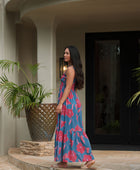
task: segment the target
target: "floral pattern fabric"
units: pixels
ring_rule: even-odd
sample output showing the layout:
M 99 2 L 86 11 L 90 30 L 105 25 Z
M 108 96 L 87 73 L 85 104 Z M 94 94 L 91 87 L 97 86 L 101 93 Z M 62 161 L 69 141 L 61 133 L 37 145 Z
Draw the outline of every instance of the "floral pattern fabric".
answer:
M 65 101 L 62 106 L 62 110 L 60 114 L 57 114 L 57 124 L 55 134 L 55 150 L 54 157 L 55 161 L 72 162 L 84 162 L 89 161 L 94 159 L 94 157 L 91 151 L 91 148 L 89 140 L 83 128 L 82 115 L 81 103 L 80 103 L 79 99 L 75 90 L 75 79 L 74 81 L 71 90 L 69 94 L 69 95 Z M 63 94 L 64 90 L 66 86 L 66 74 L 64 73 L 61 78 L 61 82 L 58 97 L 58 104 Z

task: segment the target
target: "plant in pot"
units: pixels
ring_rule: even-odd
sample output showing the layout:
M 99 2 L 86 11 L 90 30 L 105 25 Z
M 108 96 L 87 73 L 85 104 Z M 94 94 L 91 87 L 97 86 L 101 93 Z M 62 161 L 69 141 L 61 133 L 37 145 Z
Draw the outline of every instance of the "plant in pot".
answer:
M 128 106 L 132 106 L 133 103 L 136 102 L 137 106 L 140 102 L 140 90 L 137 91 L 137 92 L 133 94 L 131 98 L 129 100 L 127 104 Z M 140 67 L 138 67 L 134 69 L 134 74 L 133 72 L 134 78 L 135 76 L 138 83 L 140 88 Z
M 2 96 L 3 94 L 4 101 L 9 110 L 13 115 L 18 117 L 20 116 L 20 112 L 24 109 L 26 114 L 27 122 L 32 140 L 35 141 L 50 141 L 52 138 L 55 129 L 57 116 L 56 118 L 56 116 L 55 109 L 57 104 L 55 103 L 48 104 L 44 104 L 43 101 L 46 97 L 48 97 L 53 93 L 51 92 L 46 92 L 41 83 L 31 81 L 19 62 L 15 62 L 10 60 L 0 60 L 0 69 L 1 67 L 3 73 L 0 77 L 0 91 Z M 9 80 L 6 74 L 7 73 L 11 70 L 14 71 L 12 70 L 17 69 L 18 72 L 21 71 L 26 79 L 26 83 L 24 84 L 19 85 L 14 82 Z M 37 73 L 38 68 L 39 70 L 39 66 L 40 65 L 36 64 L 29 67 L 32 74 Z

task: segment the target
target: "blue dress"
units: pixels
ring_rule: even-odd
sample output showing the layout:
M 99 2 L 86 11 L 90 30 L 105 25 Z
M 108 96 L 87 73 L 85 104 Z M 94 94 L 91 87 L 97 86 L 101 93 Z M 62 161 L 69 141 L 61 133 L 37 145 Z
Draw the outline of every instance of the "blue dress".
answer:
M 94 160 L 94 157 L 91 151 L 91 146 L 88 138 L 83 128 L 82 115 L 81 103 L 80 103 L 79 99 L 75 90 L 75 79 L 74 81 L 71 90 L 69 94 L 69 95 L 65 101 L 62 106 L 62 110 L 60 114 L 57 114 L 57 124 L 55 134 L 55 144 L 54 159 L 55 161 L 64 162 L 84 162 Z M 58 104 L 63 94 L 64 90 L 66 86 L 66 74 L 64 73 L 61 78 L 61 82 L 58 97 Z

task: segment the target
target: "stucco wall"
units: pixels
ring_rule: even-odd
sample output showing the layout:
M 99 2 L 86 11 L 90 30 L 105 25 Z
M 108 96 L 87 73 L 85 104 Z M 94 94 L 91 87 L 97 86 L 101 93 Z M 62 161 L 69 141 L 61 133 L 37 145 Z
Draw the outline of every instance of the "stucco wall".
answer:
M 29 70 L 28 66 L 31 64 L 36 64 L 37 62 L 37 46 L 36 48 L 37 42 L 37 35 L 35 26 L 29 21 L 22 21 L 22 22 L 16 25 L 16 35 L 17 53 L 18 59 L 22 66 L 26 72 L 31 81 L 36 81 L 37 79 L 37 77 L 36 76 L 32 76 L 31 72 Z M 23 111 L 21 112 L 21 116 L 18 120 L 17 118 L 16 127 L 17 131 L 16 136 L 16 142 L 17 146 L 18 146 L 21 140 L 31 140 L 30 133 L 29 135 L 29 130 L 27 125 L 25 112 Z M 24 76 L 21 72 L 18 77 L 19 84 L 27 83 Z
M 15 26 L 13 21 L 14 19 L 14 15 L 10 15 L 5 13 L 3 6 L 3 4 L 1 4 L 0 9 L 0 31 L 0 38 L 1 36 L 0 42 L 1 40 L 0 46 L 1 50 L 0 51 L 0 59 L 11 59 L 15 61 L 16 59 L 15 34 Z M 0 155 L 6 154 L 8 150 L 9 147 L 14 146 L 15 146 L 15 136 L 16 132 L 15 125 L 15 119 L 8 111 L 3 102 L 0 104 L 2 105 L 0 115 Z M 10 74 L 8 75 L 9 79 L 17 81 L 16 71 L 12 73 L 14 74 Z
M 14 147 L 18 145 L 19 145 L 20 140 L 30 140 L 29 130 L 28 129 L 25 116 L 24 116 L 20 118 L 14 118 L 12 114 L 8 112 L 7 107 L 4 105 L 2 97 L 0 97 L 1 101 L 0 118 L 0 155 L 1 155 L 7 154 L 7 152 L 10 147 Z M 19 59 L 19 55 L 17 48 L 17 41 L 16 37 L 17 37 L 16 29 L 16 25 L 15 14 L 10 13 L 6 13 L 4 9 L 3 4 L 0 4 L 0 55 L 0 59 L 7 59 L 11 60 L 16 61 Z M 20 44 L 21 45 L 20 49 L 23 55 L 21 56 L 20 57 L 23 57 L 21 61 L 24 62 L 26 61 L 28 64 L 31 63 L 36 63 L 36 58 L 37 57 L 33 58 L 35 50 L 31 50 L 35 47 L 33 46 L 32 45 L 31 36 L 32 30 L 31 30 L 23 34 L 24 38 L 24 41 L 21 41 Z M 17 83 L 19 82 L 18 77 L 18 75 L 16 69 L 13 73 L 9 73 L 8 76 L 9 80 L 14 81 Z M 27 50 L 26 46 L 27 47 L 29 48 Z M 29 30 L 28 28 L 25 30 Z M 26 50 L 23 49 L 25 48 Z
M 36 75 L 34 76 L 32 75 L 29 69 L 29 65 L 32 64 L 36 64 L 37 62 L 37 36 L 36 29 L 32 22 L 28 21 L 21 21 L 21 23 L 17 24 L 16 25 L 16 40 L 17 52 L 17 56 L 19 61 L 22 65 L 22 67 L 25 71 L 31 81 L 35 81 L 37 80 L 37 76 Z M 18 75 L 19 84 L 22 84 L 26 82 L 26 80 L 23 74 L 20 71 L 19 77 Z
M 3 31 L 2 24 L 2 20 L 3 14 L 2 16 L 3 11 L 2 4 L 1 0 L 0 1 L 0 38 L 1 36 L 0 41 L 0 60 L 2 57 L 2 42 L 3 44 L 2 40 L 3 38 L 2 39 L 3 35 L 2 37 Z M 1 113 L 2 100 L 0 96 L 0 126 L 2 124 L 2 111 Z M 2 145 L 2 139 L 1 141 L 2 137 L 2 128 L 0 127 L 0 153 L 1 155 Z M 1 69 L 0 71 L 1 73 Z

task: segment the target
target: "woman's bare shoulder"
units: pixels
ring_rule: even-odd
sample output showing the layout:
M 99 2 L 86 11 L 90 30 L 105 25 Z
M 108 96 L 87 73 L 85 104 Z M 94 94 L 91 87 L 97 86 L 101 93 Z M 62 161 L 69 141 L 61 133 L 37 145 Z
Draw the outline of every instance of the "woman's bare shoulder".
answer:
M 69 66 L 67 69 L 66 74 L 75 74 L 75 71 L 73 66 Z

